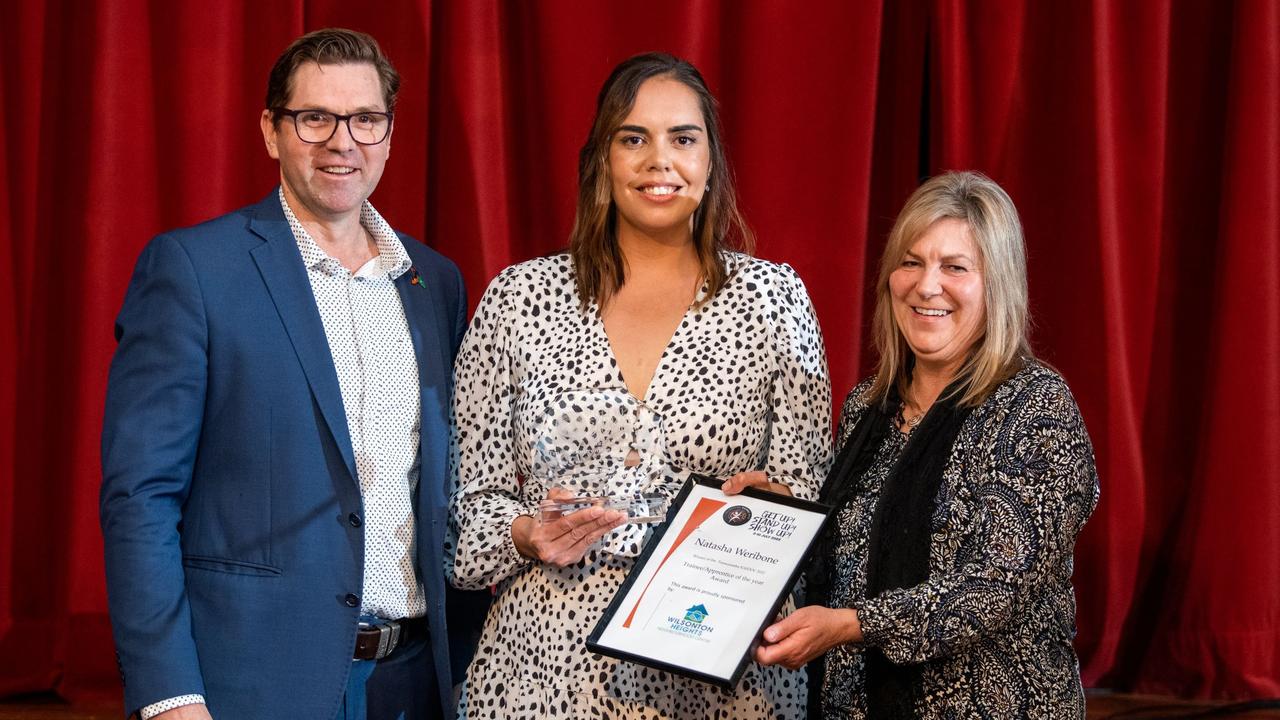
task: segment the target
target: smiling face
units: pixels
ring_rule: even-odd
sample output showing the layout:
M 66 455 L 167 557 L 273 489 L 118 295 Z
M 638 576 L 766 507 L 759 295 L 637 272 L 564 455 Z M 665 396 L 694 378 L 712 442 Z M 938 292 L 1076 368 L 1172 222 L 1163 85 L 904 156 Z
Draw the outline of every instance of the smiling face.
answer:
M 617 211 L 617 227 L 620 238 L 640 235 L 656 239 L 692 240 L 692 216 L 705 194 L 710 168 L 710 144 L 698 97 L 688 86 L 668 77 L 654 77 L 641 84 L 632 107 L 610 143 L 608 162 L 612 198 Z
M 293 118 L 284 117 L 274 124 L 270 111 L 265 111 L 260 122 L 269 155 L 280 161 L 282 185 L 289 205 L 301 221 L 334 222 L 358 217 L 361 206 L 377 186 L 389 154 L 390 138 L 377 145 L 360 145 L 354 141 L 345 123 L 340 123 L 328 142 L 311 144 L 302 141 L 295 130 Z M 386 112 L 382 89 L 376 69 L 369 63 L 326 65 L 308 62 L 294 70 L 287 107 L 294 110 L 309 109 L 344 115 L 366 111 Z
M 984 333 L 986 321 L 985 290 L 978 248 L 971 238 L 968 224 L 964 220 L 945 218 L 934 223 L 909 248 L 896 269 L 889 275 L 889 286 L 894 320 L 916 358 L 917 367 L 953 374 L 963 363 Z

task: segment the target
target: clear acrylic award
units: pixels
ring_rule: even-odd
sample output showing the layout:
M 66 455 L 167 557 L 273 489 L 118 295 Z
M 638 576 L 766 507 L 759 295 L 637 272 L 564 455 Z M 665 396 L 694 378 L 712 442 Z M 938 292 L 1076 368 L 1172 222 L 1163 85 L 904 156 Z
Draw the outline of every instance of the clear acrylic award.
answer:
M 628 523 L 643 524 L 665 520 L 670 496 L 659 491 L 665 486 L 676 487 L 663 455 L 662 417 L 623 389 L 579 389 L 559 393 L 548 405 L 547 417 L 543 420 L 544 432 L 532 449 L 535 472 L 527 491 L 544 498 L 539 502 L 537 520 L 548 523 L 567 514 L 593 507 L 624 512 Z M 552 488 L 558 488 L 570 497 L 548 497 Z

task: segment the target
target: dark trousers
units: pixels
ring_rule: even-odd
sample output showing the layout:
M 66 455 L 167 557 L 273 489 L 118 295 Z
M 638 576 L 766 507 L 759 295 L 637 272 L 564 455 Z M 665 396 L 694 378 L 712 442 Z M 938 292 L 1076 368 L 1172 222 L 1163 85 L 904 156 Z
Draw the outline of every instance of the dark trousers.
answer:
M 430 644 L 421 639 L 399 648 L 381 660 L 353 661 L 342 708 L 336 720 L 443 720 Z

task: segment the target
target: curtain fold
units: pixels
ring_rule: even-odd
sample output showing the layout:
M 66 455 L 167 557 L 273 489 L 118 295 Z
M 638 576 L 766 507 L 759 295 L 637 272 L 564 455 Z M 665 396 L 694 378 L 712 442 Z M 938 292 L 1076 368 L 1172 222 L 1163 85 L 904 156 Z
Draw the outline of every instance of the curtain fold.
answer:
M 1139 672 L 1140 686 L 1194 693 L 1245 696 L 1260 692 L 1280 696 L 1280 524 L 1276 521 L 1280 506 L 1280 152 L 1280 9 L 1273 2 L 1236 3 L 1222 81 L 1227 86 L 1221 174 L 1210 179 L 1216 187 L 1202 202 L 1216 206 L 1216 242 L 1212 242 L 1211 264 L 1201 268 L 1210 289 L 1202 299 L 1213 307 L 1213 319 L 1204 329 L 1202 350 L 1207 354 L 1204 403 L 1188 410 L 1205 418 L 1190 471 L 1193 485 L 1183 528 L 1176 545 L 1178 561 L 1168 601 L 1159 607 L 1159 625 Z
M 939 1 L 934 8 L 937 113 L 931 115 L 931 171 L 980 167 L 1007 188 L 1022 212 L 1028 241 L 1035 347 L 1069 379 L 1086 416 L 1097 452 L 1104 496 L 1078 547 L 1079 646 L 1086 683 L 1208 698 L 1280 695 L 1280 602 L 1276 523 L 1280 340 L 1276 205 L 1277 57 L 1280 35 L 1274 5 L 1200 2 L 1055 4 Z
M 949 169 L 979 169 L 1003 184 L 1018 205 L 1027 231 L 1035 349 L 1069 378 L 1095 442 L 1104 496 L 1077 549 L 1078 646 L 1086 684 L 1199 697 L 1241 698 L 1280 695 L 1280 367 L 1280 8 L 1270 0 L 1055 4 L 981 0 L 759 2 L 658 0 L 640 7 L 578 0 L 444 2 L 392 0 L 368 7 L 330 0 L 203 3 L 47 0 L 12 4 L 0 29 L 0 92 L 5 104 L 0 152 L 0 234 L 0 610 L 0 695 L 54 689 L 71 698 L 118 691 L 107 621 L 97 518 L 98 439 L 113 323 L 139 250 L 158 231 L 198 222 L 254 201 L 279 182 L 258 130 L 267 72 L 280 50 L 302 31 L 337 24 L 376 36 L 404 77 L 389 165 L 373 201 L 392 224 L 458 261 L 474 304 L 490 278 L 505 265 L 564 248 L 574 212 L 577 158 L 602 80 L 616 63 L 637 52 L 665 49 L 695 62 L 721 101 L 728 153 L 762 257 L 792 264 L 807 284 L 825 333 L 837 402 L 875 362 L 866 342 L 876 265 L 893 217 L 922 176 Z
M 0 349 L 0 392 L 0 528 L 13 528 L 16 514 L 12 502 L 15 492 L 13 469 L 16 465 L 16 391 L 18 376 L 18 316 L 14 249 L 19 223 L 11 197 L 10 169 L 16 164 L 10 157 L 9 142 L 0 142 L 0 188 L 0 244 L 5 250 L 0 256 L 0 287 L 9 289 L 0 298 Z M 0 533 L 0 588 L 10 588 L 15 576 L 13 559 L 14 533 Z M 18 93 L 11 91 L 13 81 L 7 69 L 12 66 L 12 58 L 8 48 L 0 48 L 0 94 L 7 108 Z M 12 593 L 0 591 L 0 639 L 11 633 L 15 618 Z M 8 112 L 0 121 L 6 138 L 20 131 Z

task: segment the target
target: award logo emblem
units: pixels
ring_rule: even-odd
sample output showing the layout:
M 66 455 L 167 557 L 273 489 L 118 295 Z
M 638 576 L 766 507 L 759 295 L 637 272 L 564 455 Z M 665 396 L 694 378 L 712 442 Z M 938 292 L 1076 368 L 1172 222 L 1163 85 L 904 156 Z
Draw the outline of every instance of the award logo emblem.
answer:
M 686 610 L 685 616 L 685 620 L 700 624 L 704 621 L 708 613 L 704 605 L 698 604 Z
M 706 621 L 710 614 L 704 604 L 698 603 L 688 608 L 684 613 L 683 617 L 673 616 L 667 616 L 667 626 L 661 630 L 670 633 L 692 638 L 702 639 L 704 635 L 714 632 L 714 627 Z
M 723 520 L 730 526 L 738 526 L 746 524 L 752 518 L 752 512 L 748 507 L 741 505 L 735 505 L 726 509 L 722 515 Z

